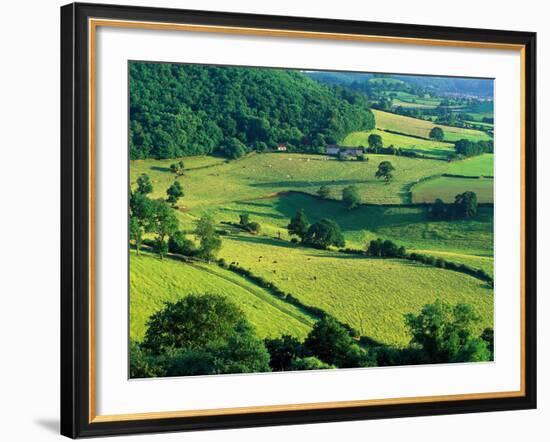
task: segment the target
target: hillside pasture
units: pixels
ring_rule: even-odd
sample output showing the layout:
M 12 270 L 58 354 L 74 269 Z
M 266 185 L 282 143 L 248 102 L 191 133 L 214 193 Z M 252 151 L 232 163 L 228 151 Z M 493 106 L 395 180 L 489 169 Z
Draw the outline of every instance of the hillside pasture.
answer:
M 370 240 L 380 237 L 391 240 L 410 249 L 425 249 L 469 254 L 492 255 L 492 239 L 493 225 L 492 208 L 481 208 L 477 217 L 472 220 L 450 221 L 433 221 L 428 218 L 426 206 L 395 206 L 391 207 L 364 205 L 351 211 L 345 210 L 339 201 L 331 200 L 322 200 L 302 193 L 291 193 L 270 198 L 229 204 L 219 208 L 214 212 L 217 219 L 221 221 L 238 222 L 240 213 L 247 213 L 252 221 L 259 222 L 262 227 L 262 234 L 289 240 L 286 228 L 291 218 L 298 210 L 303 209 L 310 223 L 326 218 L 333 219 L 340 225 L 345 236 L 348 247 L 363 249 Z
M 341 197 L 342 189 L 349 185 L 357 185 L 363 202 L 381 204 L 399 204 L 406 201 L 409 195 L 406 187 L 411 183 L 430 175 L 445 173 L 448 166 L 446 162 L 428 159 L 418 159 L 395 156 L 368 154 L 369 161 L 339 161 L 332 157 L 321 155 L 289 154 L 267 153 L 250 155 L 242 159 L 216 165 L 212 167 L 190 170 L 177 180 L 183 185 L 185 194 L 178 204 L 180 208 L 180 216 L 183 222 L 194 214 L 198 215 L 215 207 L 229 203 L 256 199 L 275 195 L 292 190 L 315 194 L 322 185 L 329 185 L 337 199 Z M 140 173 L 146 173 L 151 177 L 154 187 L 153 198 L 166 198 L 166 190 L 176 178 L 166 167 L 159 167 L 159 161 L 152 160 L 139 161 L 139 167 L 135 167 L 133 161 L 130 170 L 130 180 L 132 186 Z M 388 160 L 395 166 L 394 179 L 389 184 L 374 177 L 379 163 Z
M 263 289 L 235 274 L 217 266 L 203 263 L 189 264 L 167 258 L 160 260 L 157 256 L 144 252 L 138 257 L 134 251 L 130 251 L 130 338 L 140 342 L 145 334 L 148 318 L 154 313 L 162 308 L 165 302 L 175 302 L 190 294 L 217 294 L 225 296 L 240 307 L 261 337 L 276 337 L 286 333 L 301 339 L 308 333 L 315 320 L 310 315 L 291 305 L 275 297 Z
M 454 153 L 454 145 L 450 143 L 422 139 L 383 131 L 384 130 L 376 129 L 371 131 L 353 132 L 348 135 L 341 143 L 346 146 L 368 146 L 368 137 L 372 134 L 381 136 L 384 147 L 394 146 L 395 147 L 413 151 L 419 154 L 431 156 L 438 158 L 445 158 Z
M 234 261 L 256 274 L 274 282 L 281 289 L 296 296 L 303 303 L 319 307 L 355 328 L 362 334 L 384 343 L 403 346 L 409 342 L 410 337 L 404 323 L 404 313 L 419 313 L 423 305 L 442 299 L 450 303 L 466 302 L 474 306 L 482 318 L 480 329 L 492 325 L 493 292 L 484 282 L 464 274 L 436 268 L 405 260 L 369 258 L 295 246 L 288 242 L 269 238 L 242 234 L 225 238 L 221 256 L 228 262 Z
M 489 153 L 488 153 L 458 161 L 454 161 L 449 165 L 448 174 L 469 176 L 471 177 L 476 176 L 492 177 L 494 174 L 494 155 Z
M 412 199 L 413 203 L 432 203 L 438 198 L 448 203 L 454 202 L 456 195 L 468 191 L 476 192 L 478 203 L 493 203 L 494 197 L 493 179 L 489 178 L 469 178 L 447 177 L 440 177 L 422 182 L 414 186 L 412 190 Z
M 464 138 L 472 141 L 489 140 L 491 139 L 490 135 L 482 131 L 461 128 L 442 125 L 438 125 L 430 121 L 414 118 L 373 109 L 376 127 L 378 129 L 395 131 L 403 134 L 426 138 L 429 138 L 429 133 L 432 128 L 436 126 L 443 128 L 445 136 L 444 141 L 449 142 L 454 142 Z

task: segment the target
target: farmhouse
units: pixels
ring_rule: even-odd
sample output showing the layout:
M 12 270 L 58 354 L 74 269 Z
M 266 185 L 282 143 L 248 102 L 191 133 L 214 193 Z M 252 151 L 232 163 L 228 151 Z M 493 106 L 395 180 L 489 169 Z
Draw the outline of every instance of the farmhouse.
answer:
M 285 144 L 279 143 L 281 144 L 278 144 L 276 149 L 278 150 L 276 151 L 287 151 L 287 146 Z
M 356 156 L 364 154 L 364 149 L 360 147 L 356 148 L 357 147 L 349 147 L 341 146 L 334 144 L 327 146 L 326 152 L 328 155 L 341 156 Z

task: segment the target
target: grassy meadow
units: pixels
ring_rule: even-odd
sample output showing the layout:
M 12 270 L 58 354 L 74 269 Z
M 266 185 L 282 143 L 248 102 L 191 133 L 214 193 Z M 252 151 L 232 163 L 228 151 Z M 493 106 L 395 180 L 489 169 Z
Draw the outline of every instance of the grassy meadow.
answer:
M 180 223 L 191 239 L 195 221 L 204 213 L 210 213 L 229 235 L 223 237 L 221 257 L 267 279 L 307 304 L 322 308 L 375 340 L 386 344 L 405 345 L 408 339 L 403 320 L 404 312 L 418 312 L 424 304 L 443 298 L 452 303 L 469 302 L 483 315 L 483 327 L 492 324 L 492 290 L 483 282 L 470 276 L 399 259 L 358 258 L 333 251 L 316 250 L 292 245 L 286 227 L 290 219 L 301 208 L 311 223 L 326 217 L 336 220 L 341 227 L 349 247 L 364 249 L 370 240 L 380 237 L 394 241 L 410 250 L 492 272 L 492 209 L 481 209 L 477 219 L 461 221 L 431 221 L 426 207 L 403 205 L 406 186 L 436 172 L 445 173 L 456 163 L 380 155 L 368 155 L 369 162 L 337 161 L 327 156 L 282 153 L 252 154 L 240 160 L 228 162 L 209 157 L 184 158 L 187 170 L 179 179 L 186 191 L 177 211 Z M 148 316 L 162 307 L 163 303 L 193 292 L 223 293 L 240 304 L 260 335 L 265 337 L 286 334 L 303 338 L 314 321 L 306 313 L 276 298 L 251 282 L 213 264 L 193 264 L 161 260 L 151 254 L 138 257 L 131 253 L 131 336 L 138 340 L 143 336 Z M 437 197 L 449 200 L 471 182 L 492 184 L 492 180 L 478 180 L 440 177 L 412 186 L 413 202 L 433 200 Z M 144 172 L 151 177 L 154 187 L 153 197 L 163 197 L 164 191 L 175 179 L 168 167 L 173 160 L 138 160 L 131 164 L 131 181 Z M 351 184 L 357 185 L 365 204 L 352 211 L 345 210 L 340 200 L 342 187 Z M 374 178 L 375 167 L 383 160 L 390 160 L 396 167 L 396 180 L 388 184 Z M 237 223 L 243 212 L 261 225 L 261 235 L 250 235 L 225 223 Z M 328 185 L 333 192 L 329 199 L 321 199 L 315 194 L 321 185 Z M 485 194 L 477 188 L 482 201 Z
M 392 146 L 413 151 L 417 153 L 438 158 L 446 158 L 454 152 L 454 145 L 450 143 L 430 140 L 424 140 L 417 138 L 383 131 L 378 129 L 366 132 L 355 132 L 351 133 L 344 138 L 342 144 L 346 146 L 368 146 L 368 139 L 369 135 L 373 134 L 381 136 L 384 147 Z
M 449 142 L 454 142 L 463 139 L 467 139 L 471 141 L 489 140 L 492 138 L 486 133 L 481 131 L 442 125 L 437 125 L 432 122 L 410 117 L 377 110 L 373 110 L 375 117 L 377 129 L 386 130 L 391 130 L 402 134 L 425 138 L 429 138 L 429 133 L 432 128 L 436 126 L 441 127 L 445 133 L 444 141 Z
M 438 177 L 438 178 L 427 180 L 414 186 L 412 192 L 412 201 L 415 203 L 432 203 L 438 198 L 445 202 L 450 203 L 454 201 L 456 195 L 462 192 L 467 191 L 476 192 L 478 203 L 493 203 L 494 199 L 493 178 L 471 178 L 449 177 Z
M 244 278 L 212 264 L 198 263 L 186 263 L 169 259 L 161 260 L 151 253 L 143 252 L 138 257 L 134 251 L 130 251 L 130 337 L 138 342 L 142 340 L 146 330 L 147 321 L 150 315 L 162 308 L 165 302 L 174 301 L 193 293 L 219 294 L 225 296 L 238 304 L 244 311 L 260 337 L 275 337 L 285 333 L 304 338 L 315 321 L 311 316 L 295 307 L 274 297 L 263 289 L 248 281 Z

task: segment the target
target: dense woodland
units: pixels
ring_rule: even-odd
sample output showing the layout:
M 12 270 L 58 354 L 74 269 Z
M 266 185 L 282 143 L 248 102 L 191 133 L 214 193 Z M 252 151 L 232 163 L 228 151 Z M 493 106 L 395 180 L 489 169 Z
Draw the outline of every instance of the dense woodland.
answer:
M 300 72 L 277 69 L 261 69 L 136 62 L 130 64 L 130 159 L 165 158 L 217 153 L 232 158 L 238 157 L 253 149 L 261 151 L 285 142 L 289 148 L 298 147 L 302 150 L 315 152 L 327 144 L 339 141 L 350 132 L 358 130 L 370 130 L 374 128 L 374 117 L 368 106 L 367 97 L 361 93 L 318 83 Z

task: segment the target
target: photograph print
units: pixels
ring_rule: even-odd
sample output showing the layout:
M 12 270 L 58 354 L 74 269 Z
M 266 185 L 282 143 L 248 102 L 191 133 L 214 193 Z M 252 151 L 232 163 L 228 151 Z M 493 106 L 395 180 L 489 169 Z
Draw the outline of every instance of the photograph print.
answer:
M 449 363 L 485 363 L 493 361 L 494 307 L 493 272 L 493 162 L 493 79 L 383 73 L 325 71 L 129 61 L 129 378 L 138 378 L 343 369 Z

